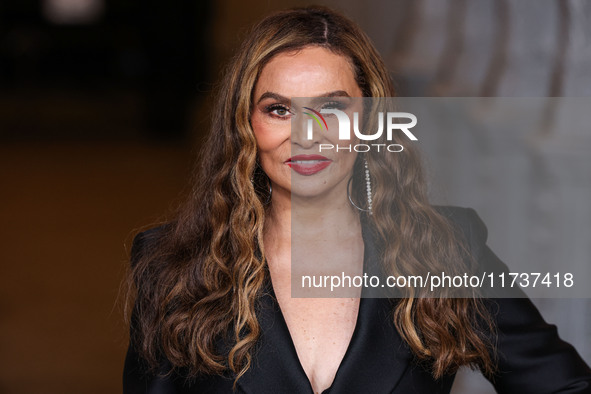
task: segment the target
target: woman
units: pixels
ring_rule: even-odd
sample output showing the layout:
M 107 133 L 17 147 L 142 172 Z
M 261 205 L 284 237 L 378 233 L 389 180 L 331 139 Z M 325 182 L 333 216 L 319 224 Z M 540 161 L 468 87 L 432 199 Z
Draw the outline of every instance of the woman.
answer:
M 468 270 L 473 261 L 482 266 L 504 267 L 485 245 L 486 229 L 472 210 L 431 206 L 426 199 L 419 158 L 401 134 L 388 142 L 404 145 L 403 153 L 330 151 L 319 154 L 319 145 L 337 142 L 333 133 L 336 118 L 326 115 L 324 134 L 320 122 L 309 132 L 306 114 L 340 108 L 351 113 L 360 97 L 392 97 L 395 93 L 385 65 L 368 39 L 353 22 L 328 9 L 316 7 L 279 12 L 266 18 L 253 29 L 230 64 L 220 86 L 212 123 L 192 195 L 171 223 L 139 234 L 133 242 L 131 279 L 137 290 L 131 325 L 131 341 L 124 370 L 124 393 L 222 393 L 234 391 L 252 393 L 408 393 L 449 393 L 457 369 L 464 365 L 481 369 L 501 393 L 591 392 L 591 372 L 572 347 L 559 339 L 553 326 L 547 325 L 528 299 L 429 298 L 408 288 L 401 298 L 359 298 L 359 292 L 335 298 L 291 298 L 293 277 L 318 267 L 318 262 L 339 261 L 335 268 L 355 276 L 376 268 L 394 275 L 441 270 L 443 261 L 459 273 Z M 292 97 L 309 97 L 297 106 Z

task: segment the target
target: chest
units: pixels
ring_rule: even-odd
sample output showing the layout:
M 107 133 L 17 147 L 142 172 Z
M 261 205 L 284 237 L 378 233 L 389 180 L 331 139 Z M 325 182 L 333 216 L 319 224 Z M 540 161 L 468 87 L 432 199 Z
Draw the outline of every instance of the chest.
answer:
M 307 376 L 315 392 L 320 392 L 331 385 L 348 348 L 355 329 L 359 308 L 359 298 L 292 298 L 285 292 L 279 292 L 276 296 L 298 357 L 299 361 Z

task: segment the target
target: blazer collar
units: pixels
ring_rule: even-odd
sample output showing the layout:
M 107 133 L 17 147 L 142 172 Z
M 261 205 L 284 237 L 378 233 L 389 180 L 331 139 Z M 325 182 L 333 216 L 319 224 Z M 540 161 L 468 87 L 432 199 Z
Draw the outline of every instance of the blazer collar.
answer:
M 373 295 L 365 290 L 360 301 L 357 322 L 349 346 L 339 367 L 332 385 L 322 393 L 366 392 L 370 386 L 375 393 L 391 393 L 408 367 L 412 358 L 410 351 L 401 338 L 392 321 L 392 311 L 396 300 L 381 298 L 365 298 Z M 254 352 L 252 365 L 238 381 L 238 385 L 244 392 L 253 394 L 298 393 L 314 394 L 311 385 L 300 363 L 292 340 L 269 279 L 257 306 L 261 335 Z M 364 252 L 364 272 L 371 272 L 379 268 L 375 243 L 367 226 L 363 226 Z

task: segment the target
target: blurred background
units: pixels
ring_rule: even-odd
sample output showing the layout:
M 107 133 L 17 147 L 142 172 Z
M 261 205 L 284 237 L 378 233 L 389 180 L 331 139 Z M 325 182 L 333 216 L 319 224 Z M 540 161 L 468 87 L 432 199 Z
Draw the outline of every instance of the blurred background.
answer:
M 250 25 L 271 10 L 309 3 L 300 1 L 174 0 L 3 0 L 0 4 L 0 229 L 0 393 L 121 393 L 121 372 L 127 344 L 127 329 L 123 321 L 121 289 L 133 234 L 157 221 L 174 206 L 187 183 L 195 154 L 208 127 L 210 96 L 224 64 Z M 388 63 L 401 96 L 511 96 L 530 97 L 591 96 L 591 2 L 583 0 L 336 0 L 315 2 L 339 9 L 364 27 Z M 489 131 L 466 145 L 424 145 L 435 201 L 475 207 L 489 227 L 490 245 L 506 261 L 525 258 L 534 260 L 574 258 L 591 265 L 591 154 L 591 133 L 570 136 L 567 129 L 558 138 L 550 133 L 533 134 L 533 144 L 510 138 L 510 132 Z M 557 324 L 561 336 L 575 344 L 587 362 L 591 362 L 591 303 L 589 299 L 567 300 L 536 300 L 546 319 Z M 464 372 L 456 381 L 455 393 L 489 393 L 494 391 L 478 374 Z M 542 116 L 551 116 L 556 110 L 550 101 Z M 516 236 L 526 233 L 526 247 Z M 453 142 L 454 130 L 446 131 Z

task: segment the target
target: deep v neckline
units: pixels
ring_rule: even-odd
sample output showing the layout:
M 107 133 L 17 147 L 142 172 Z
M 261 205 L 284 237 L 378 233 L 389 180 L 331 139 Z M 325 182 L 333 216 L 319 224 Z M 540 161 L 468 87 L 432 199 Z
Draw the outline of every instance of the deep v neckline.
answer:
M 300 359 L 284 315 L 276 296 L 268 269 L 267 268 L 266 289 L 272 300 L 277 316 L 277 320 L 286 343 L 289 349 L 289 356 L 293 364 L 297 366 L 297 372 L 300 377 L 308 383 L 310 393 L 315 393 Z M 336 381 L 345 362 L 350 359 L 352 350 L 351 349 L 357 346 L 359 341 L 359 330 L 362 318 L 367 318 L 364 314 L 366 307 L 368 292 L 367 288 L 363 288 L 358 305 L 353 332 L 349 341 L 345 352 L 337 367 L 334 377 L 329 387 L 323 390 L 320 394 L 328 394 L 334 386 Z M 363 254 L 363 273 L 370 272 L 376 272 L 377 266 L 374 241 L 365 227 L 362 220 L 362 235 L 364 247 Z
M 268 280 L 269 284 L 268 287 L 269 293 L 272 299 L 277 312 L 278 322 L 290 352 L 289 356 L 298 367 L 298 374 L 308 383 L 310 392 L 315 393 L 299 357 L 292 337 L 272 285 L 270 278 Z M 335 382 L 343 364 L 350 354 L 352 346 L 357 339 L 362 314 L 362 310 L 364 310 L 364 302 L 365 298 L 361 297 L 359 303 L 357 310 L 355 325 L 352 335 L 349 341 L 345 352 L 337 367 L 334 378 L 329 387 L 328 387 L 321 392 L 323 394 L 329 393 Z M 365 260 L 364 262 L 364 270 L 365 268 Z
M 333 394 L 366 392 L 368 387 L 372 387 L 374 393 L 390 393 L 396 386 L 410 364 L 411 354 L 393 325 L 391 312 L 395 301 L 382 298 L 370 288 L 363 287 L 355 327 L 347 348 L 339 365 L 332 383 L 322 394 Z M 256 306 L 257 317 L 261 329 L 259 339 L 253 351 L 252 365 L 237 382 L 242 392 L 250 394 L 269 394 L 284 393 L 313 394 L 313 389 L 297 355 L 294 344 L 275 296 L 268 271 L 261 295 Z M 364 272 L 377 273 L 377 255 L 372 236 L 362 221 L 362 232 L 364 243 Z

